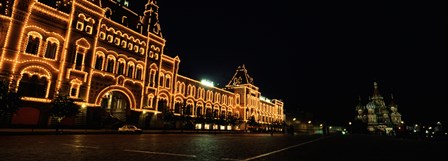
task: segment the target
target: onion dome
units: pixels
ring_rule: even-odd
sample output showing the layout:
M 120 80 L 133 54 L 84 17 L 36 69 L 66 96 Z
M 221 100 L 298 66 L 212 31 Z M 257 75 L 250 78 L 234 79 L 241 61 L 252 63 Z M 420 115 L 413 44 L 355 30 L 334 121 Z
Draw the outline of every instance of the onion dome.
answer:
M 377 107 L 375 103 L 371 100 L 370 101 L 366 106 L 367 109 L 376 109 Z

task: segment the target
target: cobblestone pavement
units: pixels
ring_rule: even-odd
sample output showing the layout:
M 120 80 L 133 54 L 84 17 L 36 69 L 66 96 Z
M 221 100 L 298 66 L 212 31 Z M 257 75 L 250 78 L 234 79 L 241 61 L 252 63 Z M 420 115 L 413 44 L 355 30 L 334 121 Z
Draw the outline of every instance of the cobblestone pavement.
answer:
M 448 155 L 444 152 L 447 151 L 446 140 L 417 140 L 365 135 L 353 135 L 311 136 L 305 135 L 295 136 L 279 134 L 269 135 L 271 134 L 221 134 L 217 135 L 209 134 L 149 134 L 135 135 L 99 134 L 97 135 L 32 135 L 0 136 L 0 160 L 87 160 L 98 161 L 105 160 L 109 161 L 120 160 L 160 160 L 164 161 L 175 160 L 289 160 L 307 161 L 320 160 L 407 160 L 446 160 Z

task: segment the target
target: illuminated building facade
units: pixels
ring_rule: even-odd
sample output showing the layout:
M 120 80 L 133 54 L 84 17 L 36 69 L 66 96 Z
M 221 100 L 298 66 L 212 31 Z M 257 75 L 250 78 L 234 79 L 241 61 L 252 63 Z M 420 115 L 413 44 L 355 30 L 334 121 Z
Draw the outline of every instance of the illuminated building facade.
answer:
M 48 124 L 48 113 L 49 103 L 57 92 L 67 94 L 83 107 L 84 116 L 97 109 L 103 109 L 119 120 L 136 123 L 147 128 L 161 126 L 160 116 L 164 106 L 178 115 L 223 117 L 235 116 L 244 121 L 253 116 L 262 123 L 280 122 L 284 120 L 282 101 L 274 99 L 270 100 L 261 96 L 244 66 L 238 68 L 236 74 L 224 90 L 178 74 L 180 58 L 167 56 L 164 52 L 165 44 L 158 18 L 158 6 L 156 0 L 148 0 L 143 13 L 139 14 L 130 9 L 130 2 L 126 0 L 7 0 L 0 3 L 0 36 L 1 55 L 0 64 L 0 78 L 10 80 L 10 88 L 18 91 L 25 103 L 12 119 L 12 124 Z
M 391 95 L 391 100 L 389 104 L 390 105 L 386 105 L 384 99 L 380 94 L 377 82 L 374 82 L 374 90 L 373 95 L 369 98 L 369 102 L 365 105 L 361 104 L 361 99 L 359 99 L 359 104 L 355 107 L 357 114 L 355 120 L 361 121 L 367 125 L 367 130 L 371 132 L 384 132 L 389 133 L 395 127 L 401 126 L 403 124 L 401 119 L 401 115 L 398 111 L 398 106 L 394 100 L 393 95 Z

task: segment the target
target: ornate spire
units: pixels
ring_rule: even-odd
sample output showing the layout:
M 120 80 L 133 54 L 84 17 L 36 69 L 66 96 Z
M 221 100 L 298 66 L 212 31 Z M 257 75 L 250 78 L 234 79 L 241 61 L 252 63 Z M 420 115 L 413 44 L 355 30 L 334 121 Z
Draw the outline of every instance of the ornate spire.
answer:
M 380 95 L 378 87 L 378 83 L 376 82 L 374 82 L 374 88 L 373 97 L 377 96 L 381 96 Z
M 252 84 L 253 86 L 253 78 L 249 76 L 249 75 L 246 69 L 244 63 L 242 66 L 238 66 L 238 67 L 235 74 L 231 80 L 228 84 L 227 86 L 237 86 L 243 84 Z
M 361 96 L 358 96 L 358 103 L 356 107 L 357 112 L 359 109 L 363 109 L 362 103 L 361 100 Z
M 397 105 L 398 104 L 396 104 L 392 93 L 391 96 L 391 100 L 389 104 L 389 107 L 395 107 L 396 109 Z
M 156 0 L 148 0 L 148 2 L 145 6 L 144 17 L 144 21 L 146 29 L 146 30 L 148 33 L 152 33 L 162 38 L 163 38 L 159 21 L 158 16 L 158 11 L 159 7 Z

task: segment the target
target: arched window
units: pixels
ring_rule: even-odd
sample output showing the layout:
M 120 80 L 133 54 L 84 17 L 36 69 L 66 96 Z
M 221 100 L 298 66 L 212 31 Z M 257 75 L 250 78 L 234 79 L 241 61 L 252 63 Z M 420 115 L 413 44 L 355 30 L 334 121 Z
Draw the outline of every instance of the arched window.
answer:
M 54 59 L 56 55 L 58 47 L 58 44 L 56 42 L 48 41 L 47 42 L 45 55 L 45 59 L 46 58 Z
M 123 61 L 119 61 L 118 70 L 117 74 L 122 75 L 124 74 L 125 64 L 125 62 Z
M 137 65 L 136 75 L 136 79 L 139 80 L 143 79 L 142 78 L 141 75 L 142 77 L 142 68 L 144 68 L 140 65 Z
M 126 16 L 123 16 L 122 19 L 122 23 L 124 26 L 128 27 L 128 20 Z
M 171 76 L 167 74 L 166 77 L 166 81 L 165 86 L 166 88 L 170 88 L 170 82 Z
M 111 9 L 107 7 L 105 10 L 105 17 L 109 19 L 110 19 L 110 18 L 112 14 L 112 10 Z
M 128 77 L 132 78 L 133 76 L 134 68 L 134 64 L 128 64 L 127 77 Z
M 153 104 L 153 100 L 154 96 L 155 95 L 151 94 L 149 95 L 148 96 L 148 100 L 147 100 L 149 108 L 150 106 L 151 108 Z
M 78 98 L 77 97 L 79 96 L 79 92 L 80 86 L 82 82 L 77 79 L 74 80 L 69 83 L 71 84 L 70 91 L 70 97 Z
M 182 103 L 180 102 L 176 102 L 175 105 L 174 112 L 178 114 L 181 114 L 182 113 L 181 109 L 182 111 Z
M 97 54 L 96 57 L 95 65 L 95 69 L 100 70 L 102 70 L 103 62 L 103 57 L 105 56 Z
M 111 58 L 108 58 L 106 69 L 107 72 L 113 73 L 114 66 L 115 60 Z
M 162 72 L 159 77 L 159 86 L 163 87 L 164 85 L 164 75 Z
M 28 43 L 26 49 L 26 53 L 33 54 L 33 55 L 37 55 L 38 53 L 38 51 L 40 43 L 40 38 L 38 37 L 34 37 L 33 35 L 29 35 L 28 38 Z
M 20 96 L 24 96 L 40 98 L 45 98 L 46 96 L 47 91 L 48 81 L 46 77 L 43 77 L 39 78 L 38 75 L 34 75 L 30 76 L 28 74 L 24 73 L 21 78 L 19 84 L 18 93 Z

